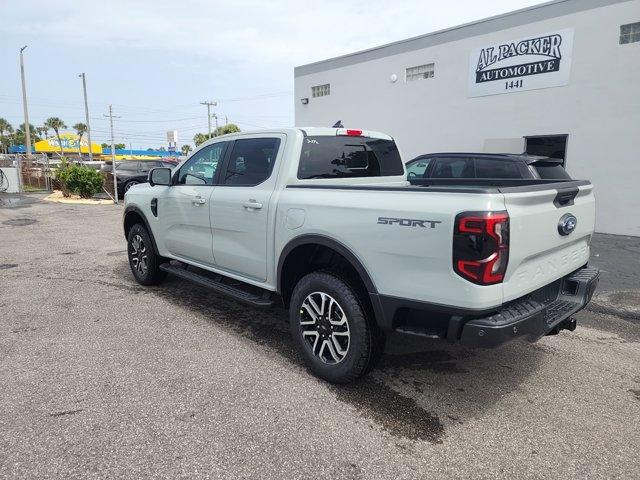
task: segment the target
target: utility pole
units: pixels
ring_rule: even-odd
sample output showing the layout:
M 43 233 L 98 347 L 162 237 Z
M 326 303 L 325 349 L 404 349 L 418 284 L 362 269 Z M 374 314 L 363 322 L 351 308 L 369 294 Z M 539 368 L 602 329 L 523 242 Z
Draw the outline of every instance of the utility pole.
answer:
M 31 156 L 31 145 L 30 128 L 28 114 L 25 75 L 23 56 L 23 52 L 27 47 L 25 44 L 20 50 L 20 61 L 21 77 L 23 100 L 24 117 L 25 125 L 25 145 L 27 157 L 30 158 Z
M 112 170 L 114 193 L 114 203 L 118 205 L 117 173 L 116 172 L 115 149 L 114 137 L 113 122 L 114 114 L 113 116 L 112 105 L 109 105 L 109 114 L 104 116 L 110 119 L 111 145 Z M 120 118 L 116 116 L 115 118 Z
M 206 105 L 207 107 L 208 127 L 209 138 L 211 138 L 212 131 L 211 128 L 211 118 L 210 107 L 213 106 L 217 106 L 217 102 L 211 101 L 204 101 L 199 103 L 203 104 L 201 105 Z
M 219 130 L 218 129 L 218 118 L 217 114 L 214 113 L 213 116 L 214 119 L 215 117 L 215 126 L 216 130 L 215 131 Z
M 88 152 L 89 154 L 89 161 L 92 161 L 92 154 L 91 131 L 89 119 L 89 115 L 87 97 L 85 73 L 82 73 L 78 76 L 82 78 L 82 81 L 84 98 L 85 112 L 87 131 L 88 142 L 89 148 Z

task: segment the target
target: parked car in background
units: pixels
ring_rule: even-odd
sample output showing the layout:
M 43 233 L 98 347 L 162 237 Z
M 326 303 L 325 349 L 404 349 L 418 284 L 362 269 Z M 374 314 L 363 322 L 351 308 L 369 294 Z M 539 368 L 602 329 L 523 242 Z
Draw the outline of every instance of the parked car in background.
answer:
M 451 153 L 436 153 L 418 156 L 406 164 L 407 180 L 438 179 L 475 179 L 533 179 L 566 180 L 571 179 L 562 164 L 563 160 L 545 157 L 522 154 Z
M 119 196 L 123 196 L 125 192 L 129 190 L 134 185 L 147 182 L 149 172 L 152 168 L 163 167 L 174 168 L 177 164 L 169 161 L 143 160 L 123 160 L 116 163 L 116 167 L 118 191 Z M 102 168 L 102 172 L 112 172 L 112 164 L 105 164 Z

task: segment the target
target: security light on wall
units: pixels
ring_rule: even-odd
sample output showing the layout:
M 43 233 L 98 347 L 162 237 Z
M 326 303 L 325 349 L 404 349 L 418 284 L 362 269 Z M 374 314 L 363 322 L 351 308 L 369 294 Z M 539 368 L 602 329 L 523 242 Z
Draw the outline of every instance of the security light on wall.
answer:
M 309 99 L 305 97 L 300 99 L 302 104 L 305 105 L 309 103 Z

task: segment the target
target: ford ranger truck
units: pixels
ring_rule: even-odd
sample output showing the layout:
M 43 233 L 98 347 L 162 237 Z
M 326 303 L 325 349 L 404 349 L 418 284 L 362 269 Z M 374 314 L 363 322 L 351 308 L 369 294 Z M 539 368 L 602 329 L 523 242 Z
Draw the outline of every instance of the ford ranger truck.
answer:
M 128 258 L 133 276 L 142 285 L 156 285 L 169 274 L 225 294 L 251 307 L 266 308 L 279 304 L 288 308 L 291 335 L 311 372 L 331 382 L 347 383 L 367 373 L 380 357 L 390 331 L 457 342 L 472 347 L 495 347 L 518 338 L 530 341 L 577 326 L 572 316 L 590 301 L 598 281 L 599 270 L 588 266 L 590 243 L 594 228 L 594 191 L 589 181 L 525 179 L 427 179 L 410 185 L 397 147 L 392 137 L 377 132 L 338 128 L 292 128 L 220 136 L 203 144 L 176 168 L 154 168 L 147 184 L 134 185 L 125 195 L 124 232 L 128 245 Z

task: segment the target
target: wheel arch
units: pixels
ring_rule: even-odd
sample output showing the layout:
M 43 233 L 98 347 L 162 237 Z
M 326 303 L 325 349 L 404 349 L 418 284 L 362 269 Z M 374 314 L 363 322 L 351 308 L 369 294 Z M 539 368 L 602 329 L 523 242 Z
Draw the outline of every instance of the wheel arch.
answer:
M 362 263 L 350 249 L 340 242 L 327 236 L 315 234 L 310 234 L 297 237 L 288 242 L 282 250 L 279 257 L 277 267 L 277 290 L 287 307 L 295 281 L 300 277 L 291 269 L 297 266 L 300 273 L 308 273 L 306 269 L 293 263 L 299 254 L 312 252 L 315 254 L 318 250 L 331 251 L 340 256 L 355 271 L 367 294 L 377 294 L 377 290 L 371 277 Z
M 147 220 L 145 215 L 139 207 L 132 205 L 125 207 L 123 218 L 123 225 L 125 238 L 128 239 L 128 235 L 130 230 L 135 224 L 142 223 L 147 231 L 151 239 L 155 253 L 158 254 L 158 250 L 155 238 Z

